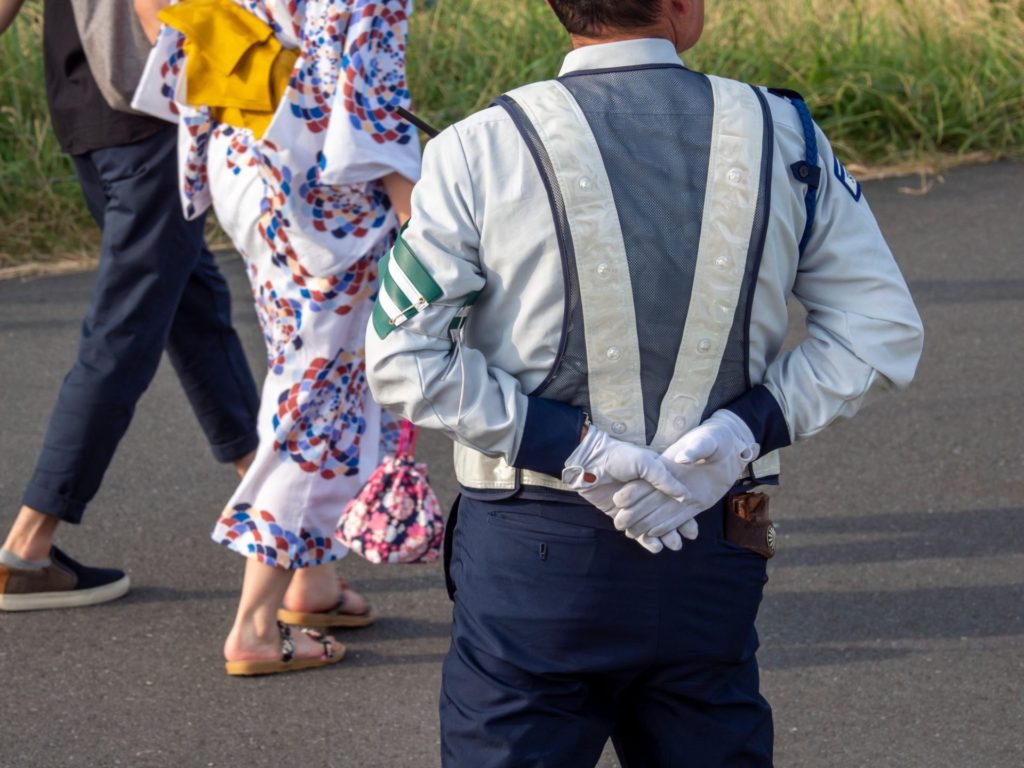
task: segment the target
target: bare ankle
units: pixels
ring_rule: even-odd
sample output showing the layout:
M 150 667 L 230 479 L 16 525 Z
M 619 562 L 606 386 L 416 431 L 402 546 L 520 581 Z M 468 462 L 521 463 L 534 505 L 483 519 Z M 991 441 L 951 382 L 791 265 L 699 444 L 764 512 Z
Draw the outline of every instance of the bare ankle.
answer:
M 239 477 L 244 477 L 247 471 L 253 462 L 257 451 L 253 451 L 245 456 L 233 462 L 234 466 Z
M 37 511 L 28 507 L 22 507 L 2 547 L 26 561 L 45 560 L 49 556 L 53 543 L 53 538 L 59 519 Z
M 329 609 L 335 605 L 341 595 L 341 588 L 333 563 L 297 570 L 295 575 L 282 603 L 286 609 L 297 611 L 317 611 Z

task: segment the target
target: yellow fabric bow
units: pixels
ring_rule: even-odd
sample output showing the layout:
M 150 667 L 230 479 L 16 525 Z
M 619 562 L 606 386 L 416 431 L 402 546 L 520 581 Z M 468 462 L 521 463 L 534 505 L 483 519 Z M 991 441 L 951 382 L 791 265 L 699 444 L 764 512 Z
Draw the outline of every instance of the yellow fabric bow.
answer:
M 268 127 L 287 86 L 298 56 L 298 51 L 283 48 L 268 25 L 230 0 L 183 0 L 161 10 L 158 16 L 163 23 L 184 35 L 186 102 L 191 106 L 209 106 L 213 118 L 221 122 L 250 129 L 256 138 L 260 138 Z

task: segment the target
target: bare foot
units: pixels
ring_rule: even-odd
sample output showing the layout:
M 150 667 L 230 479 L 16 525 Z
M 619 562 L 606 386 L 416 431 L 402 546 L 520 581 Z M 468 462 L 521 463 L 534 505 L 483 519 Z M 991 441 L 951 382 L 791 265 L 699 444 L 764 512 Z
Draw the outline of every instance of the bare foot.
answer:
M 283 599 L 283 607 L 290 611 L 311 613 L 329 610 L 342 601 L 341 613 L 357 615 L 365 614 L 369 603 L 362 595 L 348 588 L 346 581 L 338 579 L 333 569 L 333 563 L 328 565 L 305 569 L 296 572 Z
M 224 644 L 224 656 L 226 661 L 274 661 L 282 659 L 282 638 L 276 623 L 269 631 L 259 633 L 254 625 L 243 625 L 233 627 Z M 324 656 L 324 648 L 321 642 L 312 638 L 301 632 L 292 631 L 291 635 L 294 645 L 294 659 L 316 659 Z M 330 641 L 332 654 L 336 655 L 341 652 L 342 647 L 333 636 L 324 635 Z

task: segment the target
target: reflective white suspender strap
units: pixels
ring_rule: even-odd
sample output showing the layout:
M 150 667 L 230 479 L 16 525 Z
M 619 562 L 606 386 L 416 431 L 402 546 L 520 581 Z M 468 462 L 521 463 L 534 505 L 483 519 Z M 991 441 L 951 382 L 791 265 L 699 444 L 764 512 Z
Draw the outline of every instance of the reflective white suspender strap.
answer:
M 700 422 L 716 380 L 739 306 L 761 182 L 765 119 L 759 100 L 749 85 L 709 76 L 715 103 L 706 192 L 697 261 L 689 307 L 672 382 L 662 402 L 658 429 L 651 447 L 660 452 Z
M 635 311 L 625 247 L 611 187 L 599 147 L 582 110 L 567 89 L 555 80 L 520 87 L 509 94 L 530 120 L 546 150 L 562 195 L 573 242 L 584 322 L 591 414 L 594 424 L 617 438 L 642 445 L 646 443 L 640 372 L 640 360 Z
M 528 116 L 547 153 L 563 198 L 573 241 L 584 320 L 592 417 L 596 425 L 617 437 L 639 445 L 646 444 L 636 320 L 625 247 L 617 215 L 610 184 L 599 149 L 585 117 L 572 95 L 556 80 L 521 87 L 509 94 Z M 694 285 L 672 383 L 662 402 L 658 430 L 651 448 L 661 451 L 700 422 L 715 383 L 737 311 L 742 289 L 761 182 L 762 153 L 773 149 L 763 146 L 764 116 L 759 101 L 749 85 L 710 76 L 715 102 L 708 180 Z M 455 466 L 461 483 L 475 488 L 514 488 L 515 470 L 504 463 L 457 445 Z M 521 472 L 522 483 L 553 488 L 565 487 L 556 479 L 530 472 Z M 776 453 L 759 461 L 758 476 L 773 474 L 769 467 L 778 467 Z

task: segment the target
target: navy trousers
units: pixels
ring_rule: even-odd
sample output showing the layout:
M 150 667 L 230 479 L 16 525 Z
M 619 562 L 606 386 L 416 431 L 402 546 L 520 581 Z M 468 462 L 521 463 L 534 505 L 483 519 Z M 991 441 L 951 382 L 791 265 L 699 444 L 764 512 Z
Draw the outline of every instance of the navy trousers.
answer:
M 484 501 L 462 497 L 451 546 L 449 574 L 454 594 L 452 644 L 444 664 L 440 709 L 444 768 L 592 768 L 610 737 L 625 768 L 765 768 L 772 765 L 773 732 L 770 707 L 759 691 L 754 623 L 767 574 L 763 557 L 722 541 L 722 503 L 698 516 L 700 536 L 681 551 L 652 555 L 612 527 L 610 519 L 591 506 L 520 499 Z
M 61 387 L 36 468 L 23 497 L 24 505 L 67 522 L 79 523 L 85 508 L 96 492 L 132 417 L 137 402 L 154 377 L 165 347 L 216 459 L 225 463 L 245 456 L 257 446 L 258 391 L 239 340 L 231 324 L 229 290 L 203 240 L 203 220 L 185 221 L 179 200 L 175 126 L 135 143 L 97 150 L 72 157 L 90 213 L 102 229 L 102 247 L 95 288 L 82 328 L 77 358 Z

